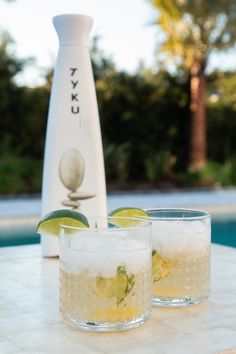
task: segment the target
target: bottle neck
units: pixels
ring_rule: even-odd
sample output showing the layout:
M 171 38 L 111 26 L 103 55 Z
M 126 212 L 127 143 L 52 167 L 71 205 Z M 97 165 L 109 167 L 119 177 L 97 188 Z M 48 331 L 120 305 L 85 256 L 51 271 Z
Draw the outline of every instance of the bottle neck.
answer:
M 88 38 L 92 25 L 92 20 L 89 16 L 81 15 L 75 15 L 61 15 L 53 17 L 53 23 L 57 33 L 59 40 L 60 47 L 74 47 L 79 46 L 88 47 Z

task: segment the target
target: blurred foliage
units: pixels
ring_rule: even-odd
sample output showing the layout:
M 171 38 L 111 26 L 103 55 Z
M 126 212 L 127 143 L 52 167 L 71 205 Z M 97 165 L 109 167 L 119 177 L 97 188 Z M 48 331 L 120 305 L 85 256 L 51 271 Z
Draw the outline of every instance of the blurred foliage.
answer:
M 100 51 L 97 38 L 92 45 L 91 52 L 98 99 L 103 139 L 106 173 L 108 187 L 133 188 L 139 184 L 151 187 L 180 186 L 204 186 L 236 184 L 236 117 L 235 96 L 236 74 L 215 72 L 208 76 L 209 89 L 207 101 L 208 127 L 208 150 L 209 162 L 201 172 L 195 173 L 188 172 L 189 130 L 189 112 L 188 108 L 189 98 L 189 79 L 181 72 L 174 76 L 163 70 L 157 72 L 141 67 L 137 73 L 131 74 L 117 70 L 115 64 Z M 0 194 L 39 193 L 41 189 L 42 167 L 49 95 L 52 76 L 50 69 L 45 78 L 45 85 L 36 88 L 18 87 L 14 78 L 27 64 L 27 60 L 21 61 L 15 56 L 11 39 L 5 35 L 0 40 Z
M 186 145 L 188 142 L 188 111 L 182 103 L 185 99 L 180 93 L 184 91 L 174 78 L 163 72 L 157 75 L 153 75 L 152 80 L 147 80 L 145 76 L 140 74 L 132 75 L 117 72 L 112 74 L 108 80 L 102 84 L 98 80 L 97 85 L 98 98 L 101 117 L 102 130 L 104 138 L 104 147 L 106 150 L 106 144 L 112 142 L 117 148 L 121 145 L 128 144 L 128 157 L 127 154 L 127 147 L 125 151 L 126 169 L 129 173 L 128 177 L 134 180 L 147 178 L 147 169 L 150 169 L 150 162 L 154 155 L 161 155 L 163 151 L 168 151 L 168 154 L 176 156 L 177 162 L 177 167 L 181 167 L 185 166 L 184 155 L 187 159 L 186 150 Z M 120 153 L 118 157 L 123 158 L 123 154 Z M 149 159 L 149 163 L 145 162 Z
M 155 22 L 159 28 L 163 30 L 165 34 L 164 38 L 158 50 L 163 52 L 163 60 L 171 59 L 171 63 L 175 62 L 178 65 L 182 64 L 186 68 L 191 69 L 196 62 L 204 60 L 208 60 L 210 53 L 217 50 L 227 50 L 235 45 L 236 37 L 236 18 L 235 14 L 236 8 L 236 0 L 218 0 L 214 1 L 196 0 L 148 0 L 156 10 L 157 16 Z
M 182 180 L 185 186 L 192 187 L 209 187 L 213 186 L 213 185 L 217 187 L 231 185 L 236 185 L 236 157 L 230 160 L 223 163 L 212 161 L 208 162 L 206 166 L 200 171 L 192 172 L 188 171 L 183 175 Z
M 190 77 L 190 100 L 189 109 L 191 113 L 191 121 L 189 159 L 189 169 L 193 171 L 201 170 L 206 164 L 207 160 L 207 150 L 206 111 L 205 98 L 207 82 L 206 77 L 206 70 L 209 57 L 213 52 L 225 51 L 233 48 L 236 42 L 236 0 L 219 0 L 215 1 L 195 0 L 148 0 L 152 5 L 156 13 L 155 25 L 157 25 L 159 32 L 163 32 L 163 39 L 158 46 L 158 55 L 161 56 L 165 66 L 168 62 L 172 65 L 181 66 L 188 72 Z
M 20 192 L 35 192 L 40 190 L 41 180 L 41 175 L 42 155 L 44 147 L 44 139 L 46 124 L 46 116 L 48 103 L 49 91 L 47 87 L 38 87 L 33 89 L 25 87 L 18 87 L 15 82 L 15 77 L 27 64 L 27 60 L 22 61 L 15 56 L 14 49 L 14 44 L 11 38 L 6 33 L 2 33 L 0 40 L 0 193 L 13 194 Z
M 219 72 L 215 72 L 208 76 L 209 86 L 209 90 L 207 102 L 208 130 L 208 154 L 210 159 L 222 163 L 233 159 L 236 158 L 236 106 L 235 102 L 236 84 L 236 73 L 230 72 L 223 73 Z
M 1 193 L 12 195 L 19 193 L 34 193 L 40 191 L 41 187 L 41 180 L 42 176 L 41 174 L 42 168 L 42 164 L 40 160 L 30 157 L 20 157 L 14 154 L 9 153 L 0 159 L 0 177 Z

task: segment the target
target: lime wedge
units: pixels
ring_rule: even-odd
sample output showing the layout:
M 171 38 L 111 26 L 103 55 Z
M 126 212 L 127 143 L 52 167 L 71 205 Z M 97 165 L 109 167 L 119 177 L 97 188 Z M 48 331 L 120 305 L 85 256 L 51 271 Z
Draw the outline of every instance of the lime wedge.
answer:
M 115 224 L 116 226 L 123 227 L 130 227 L 135 226 L 139 224 L 139 221 L 137 220 L 129 220 L 125 219 L 128 217 L 139 218 L 148 218 L 148 214 L 142 209 L 130 207 L 123 207 L 121 208 L 115 209 L 115 210 L 109 213 L 109 215 L 111 218 L 111 223 Z M 114 217 L 114 220 L 113 218 L 111 217 Z M 121 218 L 124 217 L 124 219 Z M 117 219 L 115 219 L 116 218 L 117 216 Z
M 123 297 L 125 294 L 128 282 L 127 276 L 126 273 L 122 272 L 119 272 L 109 285 L 107 291 L 107 297 L 110 298 L 116 298 L 118 299 L 123 298 Z
M 118 208 L 113 211 L 109 213 L 109 217 L 110 216 L 122 217 L 120 216 L 128 217 L 148 217 L 148 214 L 142 209 L 130 207 L 121 207 L 123 208 Z
M 71 210 L 67 209 L 63 209 L 61 210 L 56 210 L 49 213 L 44 216 L 39 222 L 36 228 L 36 233 L 47 234 L 57 236 L 59 236 L 60 230 L 60 225 L 64 225 L 72 227 L 83 227 L 81 228 L 89 227 L 88 221 L 86 217 L 82 214 L 78 212 Z
M 152 252 L 152 269 L 153 281 L 155 282 L 167 277 L 171 272 L 172 269 L 174 265 L 174 262 L 163 258 L 163 257 L 159 256 L 161 255 L 154 250 Z
M 128 275 L 126 271 L 125 267 L 121 266 L 117 268 L 117 272 L 116 276 L 111 278 L 97 277 L 96 282 L 96 295 L 100 297 L 106 297 L 112 299 L 116 299 L 117 305 L 119 305 L 131 291 L 135 283 L 133 275 Z

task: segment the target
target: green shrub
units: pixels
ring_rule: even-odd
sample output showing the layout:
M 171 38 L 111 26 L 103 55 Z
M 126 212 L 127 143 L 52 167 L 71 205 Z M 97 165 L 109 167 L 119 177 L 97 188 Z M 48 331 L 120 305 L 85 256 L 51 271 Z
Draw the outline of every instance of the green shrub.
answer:
M 236 158 L 232 158 L 232 159 L 224 163 L 220 163 L 212 161 L 209 161 L 205 167 L 201 171 L 195 172 L 188 171 L 183 175 L 182 180 L 183 184 L 189 186 L 206 186 L 204 187 L 212 186 L 216 184 L 224 186 L 231 185 L 236 185 Z
M 104 144 L 104 154 L 106 174 L 107 180 L 115 180 L 119 182 L 123 182 L 127 180 L 129 176 L 130 151 L 130 144 L 128 143 L 118 144 L 120 145 L 112 144 Z
M 152 182 L 161 182 L 159 181 L 172 176 L 173 170 L 175 162 L 175 157 L 171 155 L 169 151 L 161 151 L 157 154 L 154 154 L 150 156 L 145 160 L 146 174 L 148 180 Z
M 0 157 L 0 194 L 4 194 L 13 195 L 19 193 L 31 193 L 40 192 L 41 188 L 42 169 L 42 165 L 41 161 L 28 157 L 21 157 L 8 154 Z

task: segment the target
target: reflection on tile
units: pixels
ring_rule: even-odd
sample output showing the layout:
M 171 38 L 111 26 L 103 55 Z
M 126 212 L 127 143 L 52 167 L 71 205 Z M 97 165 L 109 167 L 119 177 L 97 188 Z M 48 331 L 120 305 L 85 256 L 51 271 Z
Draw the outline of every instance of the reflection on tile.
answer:
M 213 301 L 211 295 L 210 299 L 207 300 L 199 304 L 194 305 L 183 308 L 183 310 L 190 314 L 201 315 L 201 314 L 206 312 L 207 311 L 211 311 L 217 306 Z
M 169 308 L 157 307 L 153 307 L 152 312 L 152 318 L 156 319 L 156 320 L 161 321 L 164 319 L 171 318 L 182 317 L 180 318 L 190 317 L 191 315 L 187 313 L 184 309 L 185 308 Z
M 172 329 L 172 328 L 165 325 L 154 320 L 155 319 L 150 319 L 145 326 L 137 328 L 135 331 L 130 331 L 128 334 L 130 338 L 132 338 L 137 341 L 141 344 L 150 346 L 155 344 L 159 350 L 159 346 L 166 342 L 180 339 L 183 335 L 183 333 L 177 330 Z
M 131 350 L 137 350 L 140 348 L 140 344 L 134 339 L 129 337 L 128 334 L 135 330 L 135 329 L 128 331 L 112 333 L 94 333 L 83 331 L 76 329 L 70 327 L 64 324 L 54 325 L 53 328 L 58 332 L 67 336 L 70 340 L 72 339 L 77 340 L 81 344 L 88 347 L 89 349 L 94 351 L 94 353 L 98 352 L 107 353 L 125 353 L 128 348 Z M 144 327 L 145 325 L 141 326 Z
M 222 352 L 216 353 L 219 354 L 236 354 L 236 348 L 235 349 L 227 350 Z

